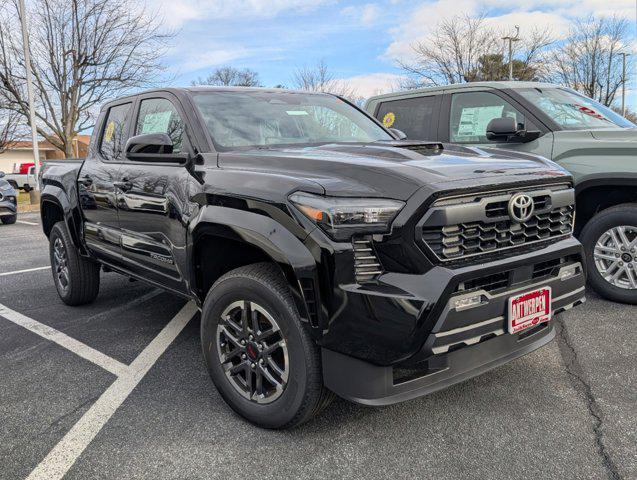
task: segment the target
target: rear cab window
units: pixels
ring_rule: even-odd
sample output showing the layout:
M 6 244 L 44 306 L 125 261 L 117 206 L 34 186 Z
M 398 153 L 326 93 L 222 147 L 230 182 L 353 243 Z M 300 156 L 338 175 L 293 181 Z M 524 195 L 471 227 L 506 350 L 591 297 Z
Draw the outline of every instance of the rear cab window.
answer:
M 376 114 L 377 119 L 381 121 L 386 128 L 395 128 L 400 130 L 406 134 L 408 139 L 415 140 L 431 140 L 437 137 L 438 118 L 436 110 L 439 100 L 439 96 L 435 95 L 425 96 L 389 101 L 381 103 Z
M 105 119 L 102 135 L 100 140 L 99 151 L 102 157 L 108 161 L 117 161 L 123 159 L 123 153 L 127 139 L 128 133 L 128 123 L 130 118 L 132 103 L 127 103 L 110 107 Z

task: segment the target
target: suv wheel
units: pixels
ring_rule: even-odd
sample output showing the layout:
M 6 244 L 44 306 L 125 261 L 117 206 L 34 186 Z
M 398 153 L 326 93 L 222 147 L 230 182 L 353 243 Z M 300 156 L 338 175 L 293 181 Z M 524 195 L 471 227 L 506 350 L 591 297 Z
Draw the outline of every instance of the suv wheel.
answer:
M 62 301 L 68 305 L 75 306 L 92 302 L 98 296 L 100 281 L 100 268 L 99 264 L 81 256 L 72 242 L 64 222 L 59 222 L 54 225 L 49 237 L 50 245 L 50 259 L 55 286 Z
M 624 303 L 637 304 L 637 205 L 625 204 L 602 211 L 587 223 L 582 232 L 581 239 L 586 251 L 590 285 L 601 295 L 611 300 Z
M 17 220 L 17 215 L 12 215 L 14 216 L 5 216 L 1 218 L 2 223 L 5 224 L 9 225 L 10 224 L 15 224 Z
M 201 335 L 204 358 L 212 380 L 222 397 L 235 412 L 256 425 L 267 428 L 291 428 L 309 420 L 328 404 L 333 395 L 323 386 L 319 349 L 311 339 L 301 322 L 289 288 L 279 269 L 273 264 L 261 263 L 238 268 L 221 277 L 209 291 L 202 310 Z

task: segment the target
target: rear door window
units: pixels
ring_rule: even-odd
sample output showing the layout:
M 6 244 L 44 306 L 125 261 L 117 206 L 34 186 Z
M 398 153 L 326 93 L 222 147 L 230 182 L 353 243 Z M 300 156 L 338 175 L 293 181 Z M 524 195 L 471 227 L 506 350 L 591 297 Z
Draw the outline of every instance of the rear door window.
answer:
M 436 109 L 439 97 L 432 95 L 391 101 L 381 103 L 376 116 L 383 123 L 386 128 L 395 128 L 404 132 L 410 140 L 434 140 L 437 135 L 437 120 Z
M 123 152 L 128 135 L 128 124 L 131 112 L 132 103 L 127 103 L 120 105 L 114 106 L 109 109 L 105 122 L 100 144 L 99 150 L 103 158 L 108 161 L 115 161 L 123 159 Z

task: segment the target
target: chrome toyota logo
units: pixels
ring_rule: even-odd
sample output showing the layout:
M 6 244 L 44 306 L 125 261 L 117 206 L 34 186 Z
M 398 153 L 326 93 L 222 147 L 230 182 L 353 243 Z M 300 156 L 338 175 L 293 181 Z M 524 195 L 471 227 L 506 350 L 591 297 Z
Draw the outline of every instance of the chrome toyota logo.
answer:
M 523 223 L 529 220 L 533 214 L 534 210 L 534 203 L 532 197 L 522 193 L 518 193 L 511 197 L 508 206 L 508 212 L 511 218 L 516 222 Z

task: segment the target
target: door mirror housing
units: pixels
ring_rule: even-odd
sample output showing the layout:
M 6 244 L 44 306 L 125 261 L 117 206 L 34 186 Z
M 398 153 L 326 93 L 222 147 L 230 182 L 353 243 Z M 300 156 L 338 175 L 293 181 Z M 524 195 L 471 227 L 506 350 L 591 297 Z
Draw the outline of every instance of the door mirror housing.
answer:
M 489 141 L 505 143 L 525 143 L 530 142 L 540 137 L 541 133 L 538 131 L 534 131 L 520 130 L 515 119 L 511 117 L 494 118 L 488 123 L 486 131 L 486 136 Z
M 1 178 L 5 177 L 5 173 L 2 171 L 0 171 L 0 178 Z
M 398 140 L 402 140 L 407 139 L 407 135 L 402 131 L 398 129 L 394 128 L 389 128 L 389 131 L 396 136 Z
M 173 153 L 173 142 L 169 135 L 165 133 L 153 133 L 151 134 L 143 134 L 131 137 L 126 143 L 125 150 L 125 155 L 129 160 L 145 162 L 174 163 L 187 163 L 190 157 L 188 154 L 177 154 Z

